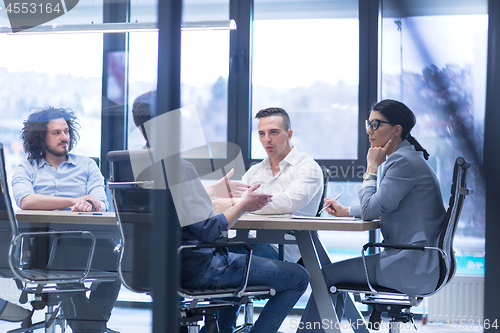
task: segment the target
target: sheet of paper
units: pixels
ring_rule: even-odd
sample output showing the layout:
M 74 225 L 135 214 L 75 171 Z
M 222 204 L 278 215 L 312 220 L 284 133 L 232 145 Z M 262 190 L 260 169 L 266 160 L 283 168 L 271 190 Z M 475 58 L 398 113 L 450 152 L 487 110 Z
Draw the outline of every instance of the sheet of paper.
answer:
M 261 214 L 247 213 L 244 215 L 254 216 L 258 216 L 274 218 L 285 217 L 292 217 L 292 214 Z
M 323 220 L 330 220 L 357 221 L 361 221 L 361 219 L 360 218 L 350 217 L 346 217 L 326 216 L 314 217 L 308 216 L 296 215 L 292 215 L 292 218 L 295 219 L 307 219 L 312 220 L 310 219 Z

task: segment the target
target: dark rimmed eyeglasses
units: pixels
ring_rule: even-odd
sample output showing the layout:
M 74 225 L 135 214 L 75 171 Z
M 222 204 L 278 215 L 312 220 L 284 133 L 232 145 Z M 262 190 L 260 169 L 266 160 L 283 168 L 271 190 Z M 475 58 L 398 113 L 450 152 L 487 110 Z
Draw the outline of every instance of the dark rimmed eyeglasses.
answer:
M 385 123 L 390 124 L 390 122 L 380 120 L 376 119 L 375 119 L 371 121 L 367 120 L 365 120 L 365 124 L 366 128 L 367 131 L 369 127 L 370 128 L 374 131 L 378 129 L 381 123 Z

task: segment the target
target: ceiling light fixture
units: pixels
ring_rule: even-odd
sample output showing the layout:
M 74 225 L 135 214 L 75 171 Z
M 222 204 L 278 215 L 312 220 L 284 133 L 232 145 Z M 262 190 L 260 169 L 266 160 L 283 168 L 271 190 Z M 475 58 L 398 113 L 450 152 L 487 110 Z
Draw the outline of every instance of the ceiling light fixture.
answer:
M 9 26 L 0 26 L 0 33 L 6 33 L 10 35 L 43 34 L 50 34 L 55 33 L 60 34 L 83 33 L 117 33 L 140 32 L 145 32 L 158 31 L 157 23 L 126 22 L 128 23 L 107 23 L 85 24 L 64 24 L 40 25 L 19 32 L 13 33 L 13 28 Z M 233 20 L 221 20 L 217 21 L 190 21 L 186 22 L 181 25 L 181 30 L 184 31 L 221 30 L 236 30 L 236 22 Z M 15 27 L 19 28 L 23 27 Z

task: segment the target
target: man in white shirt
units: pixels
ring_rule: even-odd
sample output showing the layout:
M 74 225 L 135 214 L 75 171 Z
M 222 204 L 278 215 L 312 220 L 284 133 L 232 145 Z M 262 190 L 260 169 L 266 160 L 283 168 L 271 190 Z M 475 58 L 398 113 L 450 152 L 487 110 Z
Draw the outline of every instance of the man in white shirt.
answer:
M 299 152 L 297 148 L 291 145 L 290 141 L 293 133 L 290 127 L 290 118 L 284 109 L 274 107 L 260 110 L 255 117 L 259 119 L 258 128 L 259 138 L 268 155 L 262 162 L 251 167 L 241 180 L 249 185 L 260 183 L 262 192 L 268 192 L 273 194 L 273 202 L 256 213 L 262 214 L 286 214 L 291 213 L 312 216 L 316 215 L 323 189 L 323 178 L 321 169 L 317 162 L 307 154 Z
M 320 167 L 314 159 L 305 153 L 299 152 L 297 148 L 291 145 L 290 141 L 293 133 L 291 128 L 290 119 L 286 111 L 282 108 L 270 107 L 259 111 L 255 118 L 259 119 L 258 128 L 259 138 L 268 156 L 260 163 L 253 166 L 244 174 L 242 181 L 249 185 L 262 184 L 258 191 L 273 195 L 273 201 L 263 208 L 253 213 L 260 214 L 297 214 L 311 216 L 315 216 L 319 206 L 323 190 L 323 175 Z M 253 244 L 254 254 L 276 259 L 278 255 L 277 246 L 273 245 L 273 250 L 266 244 Z M 295 262 L 300 258 L 297 246 L 285 246 L 285 260 Z M 217 202 L 213 204 L 217 207 Z

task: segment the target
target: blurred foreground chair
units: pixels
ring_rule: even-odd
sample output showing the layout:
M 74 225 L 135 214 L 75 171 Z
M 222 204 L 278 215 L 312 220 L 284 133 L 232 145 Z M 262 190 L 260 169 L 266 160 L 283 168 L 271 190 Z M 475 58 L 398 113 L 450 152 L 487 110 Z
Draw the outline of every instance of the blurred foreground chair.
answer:
M 156 194 L 166 198 L 167 189 L 155 189 L 155 179 L 164 182 L 163 171 L 161 163 L 153 164 L 134 177 L 129 151 L 111 151 L 106 155 L 110 165 L 111 182 L 108 182 L 108 187 L 111 191 L 114 205 L 122 238 L 118 271 L 124 285 L 131 291 L 146 293 L 153 297 L 149 281 L 150 268 L 154 261 L 150 253 L 150 246 L 149 241 L 151 232 L 149 202 L 151 191 L 156 191 Z M 243 242 L 231 242 L 226 243 L 191 245 L 179 246 L 179 253 L 186 248 L 242 246 L 247 250 L 247 264 L 244 277 L 239 288 L 196 290 L 178 289 L 179 295 L 182 299 L 179 304 L 179 319 L 181 327 L 187 328 L 189 333 L 196 333 L 199 329 L 198 322 L 204 319 L 207 333 L 218 332 L 217 319 L 217 313 L 220 308 L 235 305 L 232 301 L 224 300 L 236 297 L 244 300 L 249 297 L 260 296 L 265 296 L 269 297 L 275 294 L 275 289 L 263 286 L 247 286 L 248 275 L 252 252 L 250 245 Z M 134 151 L 134 157 L 142 161 L 151 161 L 148 149 Z
M 91 269 L 96 240 L 94 235 L 88 231 L 53 231 L 49 230 L 39 231 L 35 229 L 24 230 L 20 228 L 13 210 L 7 183 L 3 146 L 0 142 L 0 262 L 0 276 L 14 279 L 18 287 L 22 291 L 19 302 L 23 304 L 28 301 L 28 295 L 34 295 L 34 300 L 30 301 L 34 311 L 46 308 L 45 321 L 10 331 L 8 333 L 29 332 L 39 329 L 44 329 L 46 333 L 55 333 L 55 325 L 60 325 L 63 333 L 65 330 L 66 322 L 61 311 L 61 302 L 68 299 L 76 293 L 82 293 L 92 290 L 101 282 L 111 282 L 117 279 L 117 273 L 101 271 Z M 88 256 L 86 260 L 86 267 L 67 267 L 61 268 L 52 266 L 56 253 L 69 250 L 58 245 L 58 240 L 64 238 L 89 238 Z M 45 254 L 34 252 L 35 248 L 39 250 L 44 250 Z M 43 259 L 37 262 L 34 258 Z
M 405 250 L 420 251 L 438 251 L 440 255 L 440 279 L 434 291 L 426 294 L 409 296 L 396 290 L 370 284 L 365 262 L 365 272 L 367 279 L 367 285 L 345 284 L 338 284 L 329 288 L 332 293 L 341 292 L 352 292 L 356 301 L 368 305 L 373 309 L 369 321 L 369 328 L 374 329 L 381 327 L 381 315 L 385 312 L 390 317 L 389 332 L 394 333 L 400 332 L 401 323 L 413 322 L 413 315 L 411 308 L 420 304 L 424 298 L 433 295 L 450 282 L 456 272 L 456 259 L 453 248 L 453 240 L 466 195 L 471 194 L 472 190 L 468 189 L 466 181 L 467 171 L 470 167 L 470 163 L 466 162 L 464 158 L 458 157 L 455 163 L 453 173 L 453 182 L 451 188 L 451 194 L 444 224 L 437 247 L 400 244 L 368 243 L 363 246 L 362 255 L 364 261 L 366 248 L 375 247 L 381 247 Z

